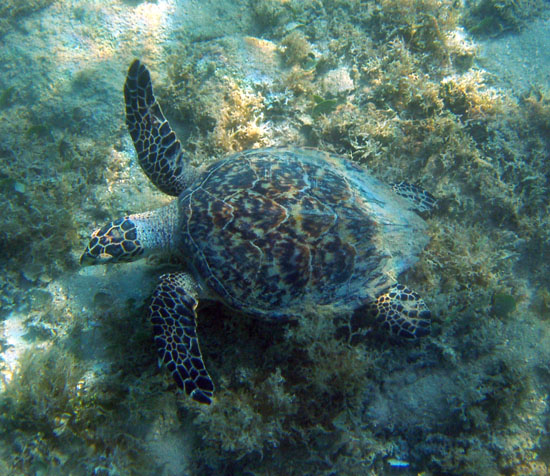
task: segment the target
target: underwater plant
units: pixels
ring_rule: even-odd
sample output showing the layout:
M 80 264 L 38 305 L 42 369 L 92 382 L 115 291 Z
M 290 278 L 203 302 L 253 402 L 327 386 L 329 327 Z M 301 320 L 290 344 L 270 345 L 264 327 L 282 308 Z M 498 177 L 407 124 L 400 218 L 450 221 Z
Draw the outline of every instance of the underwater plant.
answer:
M 476 0 L 468 3 L 464 18 L 464 23 L 467 29 L 474 35 L 494 37 L 509 32 L 516 32 L 522 29 L 530 19 L 531 20 L 544 13 L 548 13 L 548 4 L 542 0 Z

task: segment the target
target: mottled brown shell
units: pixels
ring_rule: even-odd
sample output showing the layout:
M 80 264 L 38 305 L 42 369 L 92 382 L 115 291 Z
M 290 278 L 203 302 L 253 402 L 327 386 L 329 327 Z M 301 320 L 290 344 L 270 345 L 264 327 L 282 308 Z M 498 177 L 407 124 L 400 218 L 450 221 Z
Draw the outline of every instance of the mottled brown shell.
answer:
M 412 264 L 427 242 L 424 221 L 410 209 L 410 203 L 400 197 L 388 186 L 375 179 L 362 169 L 340 157 L 310 149 L 264 149 L 249 151 L 234 155 L 215 163 L 179 198 L 182 214 L 182 254 L 186 256 L 198 278 L 230 306 L 251 313 L 275 318 L 296 315 L 313 305 L 331 304 L 351 309 L 361 302 L 371 300 L 394 282 L 397 274 Z

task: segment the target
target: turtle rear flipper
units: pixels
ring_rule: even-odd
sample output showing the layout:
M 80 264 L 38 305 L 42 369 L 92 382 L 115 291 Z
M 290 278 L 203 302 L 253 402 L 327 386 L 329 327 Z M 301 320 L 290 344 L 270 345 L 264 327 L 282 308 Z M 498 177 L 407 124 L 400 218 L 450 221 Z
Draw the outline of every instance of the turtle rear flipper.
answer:
M 369 304 L 369 310 L 380 325 L 395 335 L 406 338 L 413 339 L 428 335 L 430 332 L 431 312 L 418 294 L 405 286 L 400 284 L 394 284 L 387 292 L 378 296 L 376 300 Z
M 183 154 L 181 145 L 163 114 L 161 109 L 154 96 L 152 84 L 149 71 L 139 60 L 135 60 L 129 68 L 124 88 L 124 93 L 126 108 L 126 124 L 137 152 L 140 165 L 148 177 L 162 192 L 177 197 L 187 186 L 196 174 L 194 169 Z
M 214 387 L 213 383 L 204 365 L 196 332 L 196 308 L 198 304 L 197 295 L 192 278 L 183 272 L 162 275 L 160 282 L 154 293 L 150 307 L 156 345 L 161 359 L 171 372 L 178 386 L 199 403 L 211 404 Z
M 398 195 L 407 200 L 410 204 L 412 209 L 421 212 L 430 211 L 435 207 L 436 201 L 434 196 L 419 186 L 402 181 L 397 183 L 392 184 L 392 188 Z

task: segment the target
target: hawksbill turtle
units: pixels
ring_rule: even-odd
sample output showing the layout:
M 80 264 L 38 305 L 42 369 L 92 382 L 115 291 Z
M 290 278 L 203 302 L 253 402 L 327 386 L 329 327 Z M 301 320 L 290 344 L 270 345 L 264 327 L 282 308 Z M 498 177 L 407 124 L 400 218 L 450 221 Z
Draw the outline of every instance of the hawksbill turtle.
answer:
M 415 212 L 431 210 L 435 203 L 433 196 L 416 186 L 406 183 L 384 184 L 362 168 L 340 156 L 308 148 L 268 148 L 249 150 L 224 157 L 201 168 L 192 166 L 155 98 L 149 71 L 138 59 L 129 68 L 124 88 L 127 126 L 143 171 L 160 190 L 177 198 L 168 205 L 158 210 L 124 216 L 94 231 L 80 261 L 82 265 L 127 262 L 160 252 L 178 256 L 182 263 L 181 271 L 162 275 L 151 299 L 150 314 L 159 355 L 180 388 L 198 402 L 208 404 L 212 402 L 214 386 L 203 362 L 196 327 L 196 310 L 200 300 L 216 300 L 242 313 L 278 321 L 296 318 L 323 308 L 345 313 L 363 309 L 392 334 L 412 339 L 429 334 L 431 313 L 418 294 L 395 281 L 395 277 L 414 263 L 428 242 L 427 223 Z

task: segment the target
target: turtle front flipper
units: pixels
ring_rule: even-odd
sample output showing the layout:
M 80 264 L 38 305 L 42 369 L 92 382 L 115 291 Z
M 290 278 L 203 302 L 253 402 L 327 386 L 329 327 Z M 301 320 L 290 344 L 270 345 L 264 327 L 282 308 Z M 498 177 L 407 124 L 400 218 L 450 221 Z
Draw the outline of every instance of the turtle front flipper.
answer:
M 418 294 L 405 286 L 400 284 L 394 284 L 387 292 L 378 296 L 376 300 L 369 304 L 369 310 L 375 318 L 377 323 L 395 335 L 406 338 L 413 339 L 428 335 L 430 332 L 431 312 Z
M 165 363 L 172 374 L 178 386 L 199 403 L 210 404 L 212 400 L 214 385 L 204 365 L 198 341 L 196 330 L 196 308 L 198 304 L 196 285 L 193 279 L 185 273 L 173 273 L 163 275 L 158 286 L 154 292 L 150 308 L 155 340 L 161 360 Z
M 139 60 L 135 60 L 129 68 L 124 88 L 124 93 L 126 108 L 126 123 L 138 155 L 139 163 L 146 174 L 155 185 L 163 192 L 173 196 L 178 196 L 187 186 L 195 175 L 195 169 L 189 164 L 188 160 L 183 154 L 181 145 L 163 114 L 161 109 L 154 96 L 152 84 L 149 71 Z

